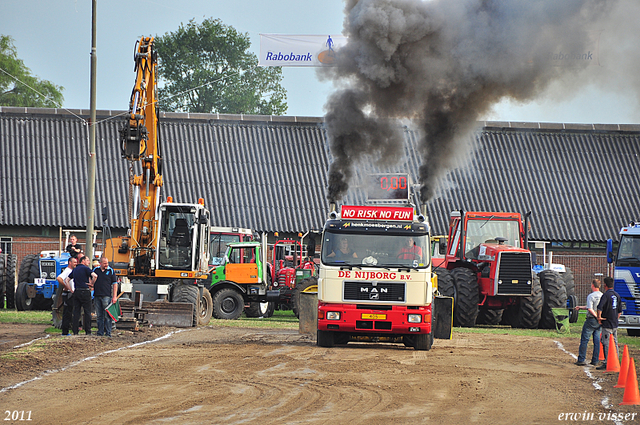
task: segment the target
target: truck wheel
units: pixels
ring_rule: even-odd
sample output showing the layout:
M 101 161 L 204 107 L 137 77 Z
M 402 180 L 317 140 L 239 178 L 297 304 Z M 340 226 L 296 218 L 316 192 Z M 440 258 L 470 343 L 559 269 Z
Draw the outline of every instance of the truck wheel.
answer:
M 20 282 L 16 290 L 16 294 L 15 299 L 16 303 L 16 311 L 28 311 L 33 310 L 34 304 L 34 299 L 28 297 L 27 292 L 28 282 Z
M 210 291 L 206 289 L 202 289 L 202 295 L 200 298 L 200 308 L 198 318 L 198 325 L 207 325 L 212 317 L 213 307 L 213 303 Z
M 245 309 L 245 313 L 247 317 L 260 317 L 267 318 L 272 316 L 274 311 L 275 307 L 272 302 L 251 302 L 248 308 Z
M 194 307 L 192 323 L 192 326 L 197 326 L 199 318 L 198 303 L 199 293 L 199 289 L 197 286 L 190 284 L 177 284 L 173 289 L 172 303 L 173 302 L 191 303 Z
M 244 301 L 242 295 L 237 291 L 231 288 L 225 288 L 217 291 L 213 298 L 213 314 L 215 318 L 219 319 L 234 320 L 240 317 L 244 308 Z
M 479 295 L 477 279 L 477 275 L 471 270 L 464 267 L 452 269 L 451 273 L 453 278 L 455 291 L 454 308 L 454 326 L 469 327 L 475 326 L 478 310 Z
M 6 308 L 11 309 L 15 308 L 15 288 L 16 268 L 17 258 L 16 254 L 8 254 L 5 266 L 5 283 L 4 287 L 5 291 Z
M 504 309 L 496 309 L 498 310 L 490 309 L 479 309 L 479 312 L 476 321 L 477 324 L 492 325 L 499 325 L 501 322 L 503 314 Z
M 433 340 L 433 332 L 428 334 L 420 334 L 414 336 L 414 346 L 415 350 L 426 351 L 430 350 L 432 348 Z
M 532 293 L 530 296 L 521 298 L 519 306 L 510 307 L 505 313 L 509 313 L 507 319 L 513 328 L 519 328 L 534 329 L 538 327 L 542 313 L 543 295 L 538 276 L 533 272 L 532 281 Z
M 317 345 L 321 347 L 325 347 L 329 348 L 334 346 L 334 333 L 329 331 L 325 331 L 319 330 L 317 332 Z
M 541 319 L 539 323 L 539 328 L 546 329 L 556 329 L 556 321 L 552 309 L 566 307 L 567 295 L 564 283 L 559 274 L 552 270 L 544 270 L 538 274 L 543 293 L 543 303 Z
M 292 309 L 296 317 L 299 319 L 300 303 L 300 293 L 306 289 L 310 286 L 317 285 L 317 277 L 310 277 L 304 279 L 298 283 L 293 291 L 291 301 L 292 305 Z

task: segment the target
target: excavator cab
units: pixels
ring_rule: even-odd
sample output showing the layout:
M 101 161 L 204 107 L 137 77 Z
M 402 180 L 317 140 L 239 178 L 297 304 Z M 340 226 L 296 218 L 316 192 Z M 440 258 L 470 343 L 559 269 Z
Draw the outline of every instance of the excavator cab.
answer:
M 208 266 L 209 220 L 207 211 L 199 205 L 166 203 L 160 206 L 159 229 L 158 233 L 159 237 L 157 261 L 157 271 L 165 270 L 206 271 Z M 201 267 L 204 260 L 205 268 Z

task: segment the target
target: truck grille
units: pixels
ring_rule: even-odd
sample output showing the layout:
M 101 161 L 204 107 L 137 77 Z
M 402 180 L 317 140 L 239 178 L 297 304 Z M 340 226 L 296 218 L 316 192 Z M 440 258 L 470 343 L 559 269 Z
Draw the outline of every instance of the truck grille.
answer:
M 55 279 L 57 275 L 56 264 L 55 260 L 40 260 L 40 267 L 41 275 L 40 277 L 48 279 Z
M 498 295 L 531 295 L 532 272 L 530 252 L 500 252 L 498 260 L 498 269 L 496 277 L 498 282 L 497 291 Z
M 369 282 L 345 281 L 343 289 L 343 299 L 346 301 L 361 301 L 384 302 L 405 302 L 405 282 Z

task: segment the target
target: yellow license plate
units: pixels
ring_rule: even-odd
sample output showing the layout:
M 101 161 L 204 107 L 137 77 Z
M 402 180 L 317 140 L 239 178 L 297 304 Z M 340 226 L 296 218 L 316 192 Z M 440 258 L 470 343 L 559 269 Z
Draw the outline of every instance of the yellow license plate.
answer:
M 385 320 L 386 318 L 386 314 L 362 314 L 361 317 L 362 319 L 366 319 Z

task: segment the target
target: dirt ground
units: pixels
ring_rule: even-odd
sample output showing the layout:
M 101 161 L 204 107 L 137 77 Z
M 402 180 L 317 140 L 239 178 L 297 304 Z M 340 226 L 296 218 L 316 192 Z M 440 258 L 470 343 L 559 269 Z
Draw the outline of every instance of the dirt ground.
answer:
M 419 423 L 542 424 L 556 423 L 561 413 L 595 414 L 592 421 L 569 421 L 575 423 L 614 423 L 598 414 L 639 412 L 638 406 L 618 406 L 624 390 L 612 388 L 618 376 L 574 365 L 578 342 L 576 338 L 545 338 L 456 333 L 451 341 L 436 340 L 432 351 L 416 351 L 400 345 L 355 343 L 330 349 L 317 347 L 313 338 L 293 330 L 211 327 L 183 330 L 157 327 L 136 333 L 121 331 L 114 338 L 44 336 L 42 325 L 4 325 L 0 326 L 0 412 L 3 423 L 18 423 L 14 412 L 24 412 L 37 424 L 86 423 L 144 424 L 148 423 L 215 424 L 259 423 L 264 424 L 415 424 Z M 640 417 L 635 414 L 635 420 L 620 420 L 616 423 L 637 423 Z

